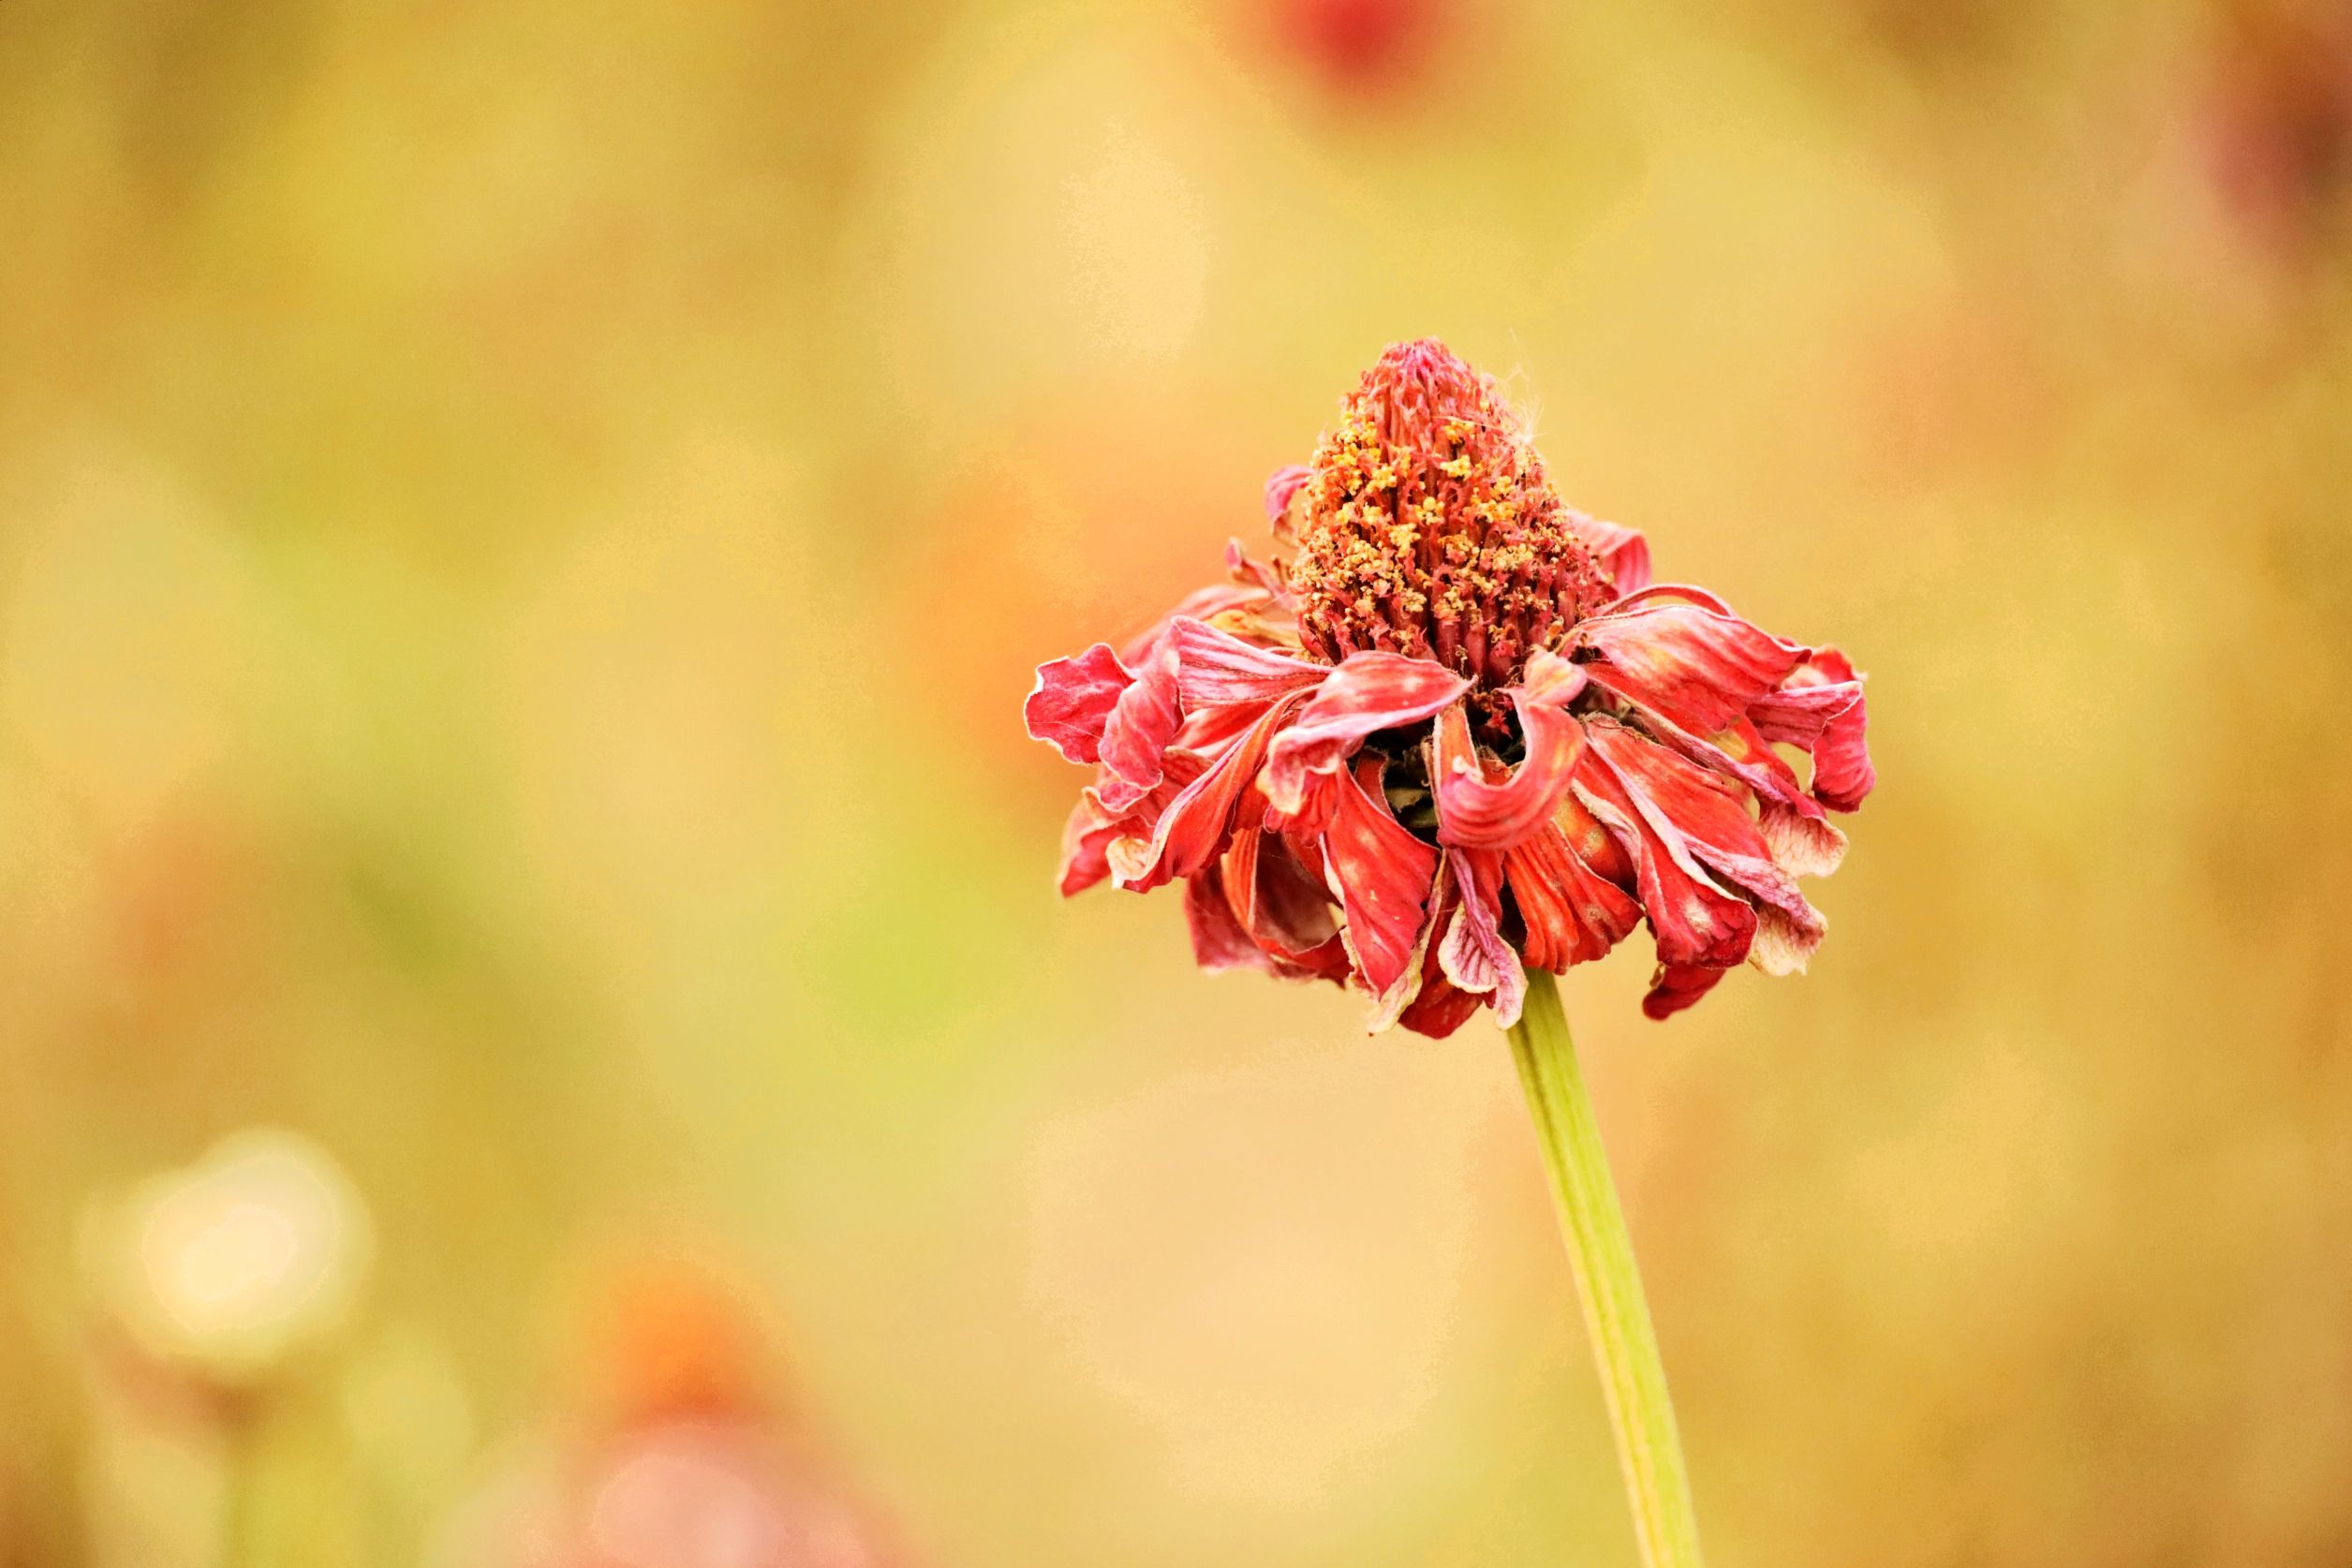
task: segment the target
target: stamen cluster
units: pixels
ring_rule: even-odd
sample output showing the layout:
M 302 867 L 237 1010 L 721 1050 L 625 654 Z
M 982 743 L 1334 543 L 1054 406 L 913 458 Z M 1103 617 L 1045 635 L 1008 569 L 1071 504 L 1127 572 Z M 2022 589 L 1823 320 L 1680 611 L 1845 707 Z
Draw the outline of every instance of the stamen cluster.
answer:
M 1516 680 L 1531 652 L 1557 647 L 1569 627 L 1615 597 L 1608 575 L 1577 532 L 1520 424 L 1487 378 L 1431 339 L 1392 346 L 1343 402 L 1340 422 L 1322 437 L 1305 482 L 1293 494 L 1281 523 L 1296 547 L 1287 578 L 1298 600 L 1299 636 L 1308 654 L 1336 663 L 1354 653 L 1377 650 L 1433 660 L 1494 691 Z

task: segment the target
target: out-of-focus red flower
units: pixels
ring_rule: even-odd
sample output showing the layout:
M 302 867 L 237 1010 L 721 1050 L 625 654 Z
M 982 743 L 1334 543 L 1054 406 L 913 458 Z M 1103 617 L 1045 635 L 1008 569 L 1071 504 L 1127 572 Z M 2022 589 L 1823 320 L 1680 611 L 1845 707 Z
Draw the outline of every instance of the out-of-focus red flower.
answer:
M 1392 346 L 1351 394 L 1308 466 L 1274 475 L 1265 500 L 1283 555 L 1263 563 L 1230 545 L 1227 583 L 1199 590 L 1123 649 L 1105 644 L 1043 665 L 1025 710 L 1029 732 L 1097 772 L 1067 825 L 1059 884 L 1066 895 L 1108 880 L 1140 892 L 1180 880 L 1198 962 L 1343 984 L 1372 998 L 1371 1024 L 1448 1035 L 1483 1004 L 1515 1022 L 1529 964 L 1555 972 L 1602 955 L 1647 919 L 1659 962 L 1644 1011 L 1659 1018 L 1690 1005 L 1743 959 L 1775 974 L 1801 969 L 1826 928 L 1795 880 L 1834 870 L 1846 842 L 1826 813 L 1856 809 L 1871 786 L 1861 678 L 1842 654 L 1768 635 L 1698 587 L 1653 584 L 1643 536 L 1564 507 L 1517 419 L 1486 378 L 1433 339 Z M 1802 781 L 1777 745 L 1811 758 Z
M 2339 232 L 2352 184 L 2352 12 L 2340 5 L 2241 4 L 2226 10 L 2226 32 L 2214 53 L 2214 84 L 2202 118 L 2211 174 L 2231 214 L 2253 237 L 2298 261 Z
M 545 1455 L 496 1484 L 459 1521 L 442 1559 L 456 1568 L 901 1568 L 912 1561 L 885 1517 L 843 1475 L 810 1426 L 770 1398 L 757 1320 L 747 1288 L 718 1271 L 683 1260 L 652 1258 L 622 1274 L 597 1315 L 593 1364 L 584 1370 L 591 1418 Z
M 1427 53 L 1430 36 L 1442 16 L 1441 0 L 1284 0 L 1272 14 L 1282 42 L 1338 90 L 1370 91 L 1408 85 Z

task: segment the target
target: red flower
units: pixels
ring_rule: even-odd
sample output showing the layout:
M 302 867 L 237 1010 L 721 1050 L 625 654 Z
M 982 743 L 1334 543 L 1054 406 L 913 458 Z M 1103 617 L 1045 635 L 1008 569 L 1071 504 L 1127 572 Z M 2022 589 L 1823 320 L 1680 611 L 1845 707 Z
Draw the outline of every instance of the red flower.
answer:
M 1826 812 L 1855 810 L 1871 787 L 1861 680 L 1842 654 L 1769 636 L 1702 589 L 1653 584 L 1643 536 L 1566 509 L 1494 384 L 1432 339 L 1391 347 L 1363 379 L 1307 468 L 1284 469 L 1268 483 L 1265 507 L 1288 555 L 1265 566 L 1229 547 L 1227 584 L 1201 590 L 1122 650 L 1102 644 L 1043 666 L 1025 710 L 1029 732 L 1097 772 L 1070 821 L 1059 881 L 1066 895 L 1108 880 L 1141 892 L 1181 879 L 1198 962 L 1350 984 L 1373 998 L 1372 1023 L 1447 1035 L 1483 1003 L 1515 1022 L 1529 963 L 1555 972 L 1604 954 L 1646 917 L 1659 961 L 1644 1012 L 1662 1018 L 1694 1001 L 1742 959 L 1776 974 L 1802 969 L 1826 927 L 1795 879 L 1834 870 L 1846 841 Z M 1802 782 L 1777 745 L 1808 754 L 1811 777 Z

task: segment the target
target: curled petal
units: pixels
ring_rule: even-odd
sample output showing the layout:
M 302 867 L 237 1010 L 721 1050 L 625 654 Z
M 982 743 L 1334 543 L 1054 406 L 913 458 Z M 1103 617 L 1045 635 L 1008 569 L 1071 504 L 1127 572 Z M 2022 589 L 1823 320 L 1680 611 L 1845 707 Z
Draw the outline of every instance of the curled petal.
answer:
M 1525 996 L 1525 974 L 1519 956 L 1501 933 L 1502 856 L 1491 851 L 1456 849 L 1449 851 L 1445 861 L 1460 895 L 1459 904 L 1438 950 L 1444 977 L 1461 991 L 1487 997 L 1500 1024 L 1507 1028 L 1518 1021 Z
M 1654 1020 L 1662 1020 L 1694 1004 L 1713 988 L 1727 970 L 1722 968 L 1662 964 L 1656 971 L 1642 1004 L 1643 1013 Z
M 1344 981 L 1348 971 L 1347 954 L 1336 937 L 1305 953 L 1291 954 L 1268 950 L 1253 937 L 1234 911 L 1220 866 L 1212 865 L 1186 880 L 1186 914 L 1196 963 L 1211 972 L 1235 969 L 1254 969 L 1283 979 Z
M 1339 791 L 1339 780 L 1347 770 L 1329 775 L 1310 774 L 1295 809 L 1285 810 L 1269 803 L 1265 816 L 1266 828 L 1291 836 L 1295 846 L 1309 846 L 1320 837 L 1337 806 Z
M 1610 576 L 1619 598 L 1636 594 L 1650 585 L 1652 578 L 1650 553 L 1646 539 L 1638 530 L 1573 512 L 1566 518 L 1571 527 L 1590 546 Z
M 1313 777 L 1338 774 L 1368 734 L 1427 719 L 1468 689 L 1471 681 L 1438 664 L 1393 652 L 1358 652 L 1337 665 L 1269 751 L 1264 780 L 1265 791 L 1278 812 L 1300 812 Z
M 1725 968 L 1745 958 L 1757 921 L 1750 904 L 1723 888 L 1699 863 L 1675 825 L 1643 810 L 1613 770 L 1600 761 L 1597 747 L 1589 747 L 1575 782 L 1578 799 L 1617 840 L 1635 866 L 1639 901 L 1651 927 L 1662 963 Z M 1590 728 L 1596 732 L 1605 726 L 1596 721 Z
M 1710 735 L 1745 715 L 1752 704 L 1777 688 L 1800 660 L 1804 650 L 1732 615 L 1653 591 L 1628 605 L 1621 603 L 1577 625 L 1577 645 L 1593 656 L 1585 665 L 1592 681 L 1695 735 Z
M 1867 718 L 1861 680 L 1842 655 L 1831 647 L 1814 650 L 1778 689 L 1752 703 L 1749 714 L 1763 739 L 1798 746 L 1813 758 L 1812 795 L 1824 806 L 1845 812 L 1856 809 L 1874 785 L 1876 776 L 1867 749 Z
M 1827 877 L 1839 867 L 1847 846 L 1846 836 L 1836 825 L 1817 815 L 1809 815 L 1790 806 L 1768 798 L 1760 803 L 1757 830 L 1768 848 L 1771 858 L 1794 877 Z
M 1397 821 L 1382 792 L 1383 762 L 1368 756 L 1356 769 L 1335 781 L 1333 812 L 1320 840 L 1327 884 L 1342 905 L 1343 934 L 1365 984 L 1375 997 L 1384 998 L 1409 975 L 1437 870 L 1438 853 Z
M 1268 522 L 1280 522 L 1289 510 L 1293 499 L 1310 476 L 1310 470 L 1305 466 L 1293 465 L 1277 470 L 1268 478 L 1264 488 L 1264 505 Z
M 1400 1011 L 1395 1021 L 1404 1028 L 1430 1038 L 1442 1039 L 1452 1034 L 1487 1001 L 1484 996 L 1460 990 L 1442 971 L 1427 978 L 1409 1004 Z
M 1453 880 L 1441 865 L 1434 874 L 1426 911 L 1402 979 L 1376 998 L 1376 1005 L 1367 1023 L 1367 1033 L 1377 1033 L 1412 1016 L 1423 1022 L 1406 1026 L 1429 1034 L 1426 1025 L 1451 1009 L 1437 993 L 1463 999 L 1463 1016 L 1484 1004 L 1482 998 L 1457 992 L 1444 977 L 1436 950 L 1459 900 Z M 1440 1032 L 1448 1032 L 1460 1022 L 1457 1018 Z
M 1549 819 L 1566 794 L 1585 741 L 1579 721 L 1562 709 L 1529 700 L 1514 692 L 1527 753 L 1517 767 L 1499 781 L 1489 776 L 1474 747 L 1465 710 L 1458 703 L 1439 715 L 1433 737 L 1430 775 L 1439 820 L 1438 836 L 1442 843 L 1475 850 L 1505 850 L 1524 839 Z
M 1234 914 L 1254 943 L 1267 952 L 1292 960 L 1324 947 L 1339 933 L 1331 897 L 1318 877 L 1302 864 L 1281 836 L 1255 826 L 1237 830 L 1219 866 L 1222 883 Z
M 1643 710 L 1644 728 L 1659 740 L 1692 761 L 1749 787 L 1762 802 L 1778 804 L 1806 817 L 1819 819 L 1824 808 L 1805 790 L 1796 773 L 1744 717 L 1710 736 L 1694 736 L 1652 711 Z
M 1072 896 L 1100 883 L 1112 873 L 1106 851 L 1110 843 L 1126 831 L 1117 821 L 1105 821 L 1091 802 L 1083 797 L 1072 810 L 1064 829 L 1061 862 L 1056 885 L 1063 896 Z
M 1800 970 L 1826 929 L 1826 920 L 1803 896 L 1791 875 L 1773 860 L 1768 844 L 1736 788 L 1656 744 L 1613 724 L 1595 724 L 1590 744 L 1627 791 L 1649 824 L 1660 835 L 1678 836 L 1693 857 L 1722 883 L 1747 893 L 1757 906 L 1757 931 L 1749 955 L 1768 973 Z
M 1251 557 L 1238 539 L 1229 539 L 1225 557 L 1228 573 L 1235 583 L 1263 595 L 1269 600 L 1287 602 L 1291 597 L 1287 584 L 1275 569 Z
M 1521 949 L 1527 965 L 1558 973 L 1574 964 L 1600 958 L 1635 928 L 1642 914 L 1634 899 L 1580 858 L 1575 849 L 1589 833 L 1611 857 L 1618 853 L 1595 820 L 1574 799 L 1564 803 L 1556 819 L 1503 855 L 1505 879 L 1526 931 Z
M 1162 777 L 1165 755 L 1179 727 L 1176 678 L 1178 659 L 1171 640 L 1161 639 L 1141 659 L 1132 681 L 1118 697 L 1102 731 L 1097 752 L 1104 773 L 1096 787 L 1102 805 L 1109 810 L 1123 811 L 1147 795 Z
M 1255 943 L 1231 910 L 1215 865 L 1185 880 L 1185 911 L 1195 962 L 1204 969 L 1214 973 L 1235 969 L 1270 969 L 1269 959 Z
M 1133 678 L 1108 644 L 1097 643 L 1077 657 L 1054 659 L 1037 667 L 1036 684 L 1023 705 L 1028 735 L 1053 745 L 1072 762 L 1092 763 L 1098 761 L 1100 743 L 1115 706 Z
M 1149 649 L 1165 638 L 1178 617 L 1208 622 L 1222 622 L 1237 616 L 1247 617 L 1266 600 L 1261 589 L 1236 583 L 1209 584 L 1191 592 L 1165 614 L 1126 643 L 1119 651 L 1122 658 L 1132 665 L 1140 662 Z
M 1551 707 L 1565 707 L 1585 689 L 1589 678 L 1582 668 L 1546 649 L 1538 649 L 1529 655 L 1517 685 L 1511 692 L 1515 702 Z
M 1111 863 L 1120 884 L 1144 892 L 1175 877 L 1191 877 L 1224 850 L 1242 791 L 1255 777 L 1272 738 L 1295 711 L 1299 699 L 1294 697 L 1268 705 L 1253 725 L 1221 752 L 1175 798 L 1158 819 L 1146 851 L 1123 863 L 1118 845 L 1112 846 Z
M 1250 643 L 1192 617 L 1179 616 L 1171 623 L 1170 633 L 1179 660 L 1178 686 L 1180 698 L 1187 709 L 1271 701 L 1319 684 L 1330 673 L 1330 667 Z

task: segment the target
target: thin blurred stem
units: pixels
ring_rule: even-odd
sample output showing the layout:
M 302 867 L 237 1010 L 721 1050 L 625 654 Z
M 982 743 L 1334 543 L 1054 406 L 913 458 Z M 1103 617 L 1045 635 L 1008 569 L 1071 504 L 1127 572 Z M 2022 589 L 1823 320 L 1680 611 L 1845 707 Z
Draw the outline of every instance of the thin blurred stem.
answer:
M 1523 1015 L 1508 1031 L 1541 1146 L 1615 1433 L 1643 1561 L 1649 1568 L 1697 1568 L 1702 1561 L 1690 1487 L 1657 1344 L 1627 1231 L 1553 977 L 1532 969 Z
M 253 1568 L 258 1561 L 256 1517 L 260 1419 L 259 1410 L 247 1408 L 232 1413 L 223 1435 L 219 1478 L 220 1495 L 216 1568 Z

